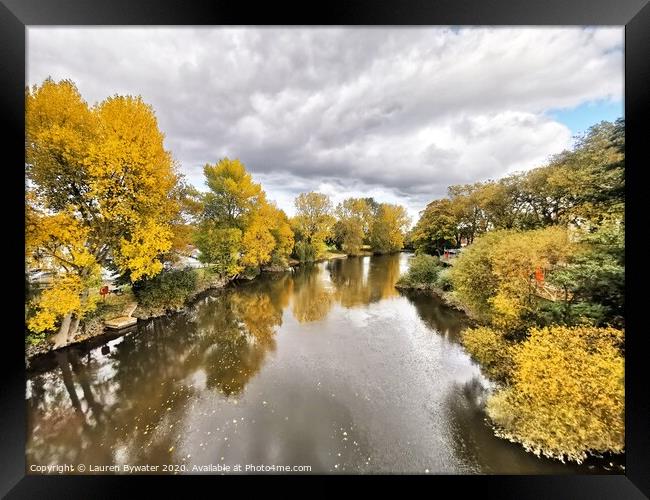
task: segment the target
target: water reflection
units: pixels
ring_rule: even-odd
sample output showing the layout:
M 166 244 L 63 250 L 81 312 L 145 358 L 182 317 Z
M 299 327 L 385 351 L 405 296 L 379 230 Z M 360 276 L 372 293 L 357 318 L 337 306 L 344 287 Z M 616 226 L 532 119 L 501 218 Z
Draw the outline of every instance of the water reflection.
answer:
M 292 303 L 292 311 L 293 315 L 299 323 L 311 322 L 321 320 L 327 315 L 334 303 L 334 292 L 331 282 L 327 279 L 323 270 L 323 265 L 310 265 L 296 270 L 292 279 L 293 284 Z
M 400 273 L 400 259 L 395 256 L 367 257 L 342 259 L 329 262 L 326 269 L 335 288 L 337 301 L 344 307 L 353 307 L 362 306 L 398 295 L 395 285 Z
M 100 464 L 185 464 L 246 463 L 309 464 L 314 472 L 520 472 L 556 471 L 558 466 L 532 458 L 515 445 L 496 439 L 483 421 L 482 403 L 487 383 L 457 342 L 465 318 L 427 294 L 400 293 L 393 287 L 407 261 L 407 255 L 341 259 L 299 269 L 292 273 L 274 274 L 205 295 L 183 314 L 139 324 L 135 333 L 62 350 L 37 362 L 29 375 L 27 391 L 28 425 L 27 464 L 73 463 Z
M 462 331 L 468 324 L 467 318 L 462 312 L 447 306 L 440 300 L 428 293 L 423 291 L 413 290 L 405 290 L 400 292 L 406 297 L 415 308 L 419 316 L 425 324 L 448 340 L 456 343 L 460 342 L 460 335 Z

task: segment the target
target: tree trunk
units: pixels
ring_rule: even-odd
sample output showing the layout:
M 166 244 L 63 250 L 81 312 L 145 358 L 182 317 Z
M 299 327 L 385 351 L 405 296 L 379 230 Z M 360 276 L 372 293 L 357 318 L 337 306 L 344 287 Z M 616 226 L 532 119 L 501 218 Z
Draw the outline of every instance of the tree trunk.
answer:
M 75 315 L 72 320 L 68 331 L 67 338 L 67 343 L 71 343 L 76 335 L 79 325 L 80 321 L 79 317 Z
M 64 316 L 58 332 L 54 335 L 53 340 L 55 349 L 63 346 L 68 343 L 68 335 L 70 328 L 73 314 L 69 313 Z

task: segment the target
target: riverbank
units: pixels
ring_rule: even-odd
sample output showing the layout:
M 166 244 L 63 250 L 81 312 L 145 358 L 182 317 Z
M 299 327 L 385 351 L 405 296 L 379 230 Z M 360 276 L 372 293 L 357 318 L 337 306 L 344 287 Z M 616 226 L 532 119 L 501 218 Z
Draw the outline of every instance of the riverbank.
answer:
M 110 336 L 119 336 L 133 331 L 136 325 L 122 330 L 115 330 L 105 327 L 105 321 L 120 316 L 124 316 L 124 309 L 137 300 L 130 290 L 127 294 L 108 298 L 114 303 L 107 306 L 105 302 L 101 305 L 105 310 L 80 323 L 79 332 L 72 342 L 55 349 L 49 338 L 37 344 L 25 344 L 25 362 L 28 367 L 33 360 L 39 357 L 71 346 L 78 345 Z M 267 266 L 262 268 L 260 273 L 254 276 L 240 276 L 230 279 L 224 279 L 216 277 L 197 280 L 197 287 L 187 298 L 182 305 L 170 307 L 146 307 L 139 304 L 131 316 L 142 322 L 166 316 L 177 314 L 186 310 L 208 293 L 225 288 L 232 283 L 254 280 L 263 274 L 290 272 L 304 264 L 292 259 L 287 267 L 279 266 Z M 317 259 L 314 263 L 348 258 L 347 254 L 328 252 L 324 257 Z

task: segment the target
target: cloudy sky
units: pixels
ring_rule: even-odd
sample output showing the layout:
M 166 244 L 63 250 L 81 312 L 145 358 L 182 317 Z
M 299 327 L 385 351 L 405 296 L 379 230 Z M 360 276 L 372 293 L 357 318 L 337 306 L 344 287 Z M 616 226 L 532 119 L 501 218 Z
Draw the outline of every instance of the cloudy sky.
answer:
M 413 218 L 430 200 L 444 196 L 448 185 L 500 177 L 510 172 L 533 168 L 572 144 L 572 137 L 603 119 L 612 121 L 623 114 L 623 28 L 336 28 L 28 28 L 27 80 L 30 85 L 40 83 L 47 77 L 74 80 L 84 98 L 91 104 L 113 94 L 138 94 L 154 107 L 167 144 L 189 181 L 203 190 L 202 166 L 226 156 L 241 159 L 278 205 L 292 215 L 294 196 L 313 189 L 330 195 L 335 203 L 348 196 L 373 196 L 379 201 L 405 204 Z

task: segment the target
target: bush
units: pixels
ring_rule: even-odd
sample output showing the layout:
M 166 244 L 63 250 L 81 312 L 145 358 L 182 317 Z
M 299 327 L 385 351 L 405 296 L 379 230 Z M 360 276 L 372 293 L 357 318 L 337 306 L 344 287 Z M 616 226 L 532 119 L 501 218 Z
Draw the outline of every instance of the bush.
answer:
M 569 257 L 575 250 L 575 246 L 570 244 L 567 229 L 562 227 L 550 227 L 542 229 L 529 231 L 494 231 L 482 235 L 457 258 L 450 274 L 454 292 L 459 300 L 468 306 L 477 317 L 491 322 L 504 329 L 526 331 L 525 318 L 534 318 L 540 304 L 535 295 L 535 282 L 533 275 L 537 269 L 549 269 L 566 262 Z
M 133 291 L 138 301 L 139 305 L 145 308 L 152 309 L 174 310 L 181 308 L 197 288 L 197 275 L 195 271 L 190 268 L 180 270 L 164 271 L 152 278 L 136 282 L 133 286 Z
M 555 326 L 531 329 L 527 340 L 512 349 L 513 365 L 510 385 L 498 391 L 488 399 L 487 413 L 496 426 L 496 435 L 523 444 L 527 451 L 553 458 L 582 462 L 589 453 L 624 452 L 624 358 L 622 352 L 624 337 L 623 331 L 609 328 Z M 484 356 L 483 350 L 489 351 L 488 358 L 494 354 L 479 341 L 481 347 L 477 352 Z
M 504 382 L 508 380 L 513 366 L 513 361 L 512 357 L 514 344 L 505 338 L 502 332 L 488 327 L 479 327 L 477 328 L 469 328 L 464 331 L 462 335 L 462 343 L 469 353 L 480 365 L 485 374 L 490 378 L 500 382 Z
M 408 271 L 401 277 L 398 283 L 408 286 L 423 286 L 429 288 L 437 285 L 437 278 L 442 269 L 439 258 L 425 254 L 418 254 L 410 259 Z
M 442 267 L 440 270 L 436 279 L 435 283 L 437 287 L 445 291 L 448 291 L 452 289 L 452 284 L 450 274 L 450 269 Z

